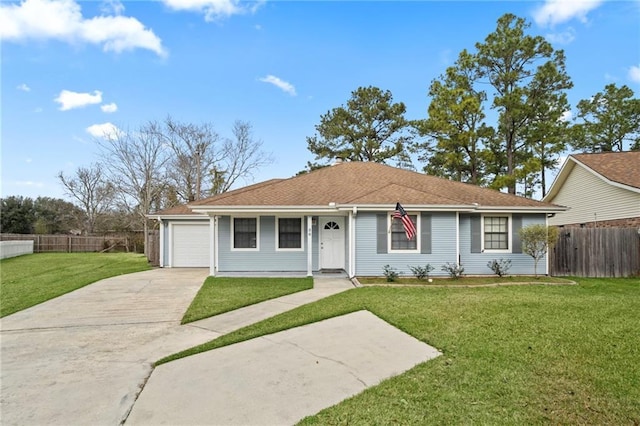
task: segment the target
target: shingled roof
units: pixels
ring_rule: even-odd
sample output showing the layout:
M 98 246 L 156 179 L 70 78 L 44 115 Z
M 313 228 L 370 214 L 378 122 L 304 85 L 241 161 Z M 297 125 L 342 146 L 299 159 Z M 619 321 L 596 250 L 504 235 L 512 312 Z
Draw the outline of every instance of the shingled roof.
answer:
M 404 206 L 424 207 L 435 206 L 468 207 L 472 208 L 485 207 L 528 208 L 553 211 L 563 210 L 558 206 L 504 193 L 490 189 L 440 178 L 372 162 L 345 162 L 287 179 L 277 179 L 231 191 L 191 203 L 190 206 L 201 211 L 209 207 L 218 207 L 229 208 L 235 206 L 276 207 L 301 207 L 326 206 L 332 203 L 341 206 L 374 206 L 387 205 L 394 206 L 399 200 Z
M 579 154 L 571 155 L 578 161 L 609 180 L 618 183 L 640 189 L 640 151 L 632 151 L 628 152 L 613 152 L 589 154 Z

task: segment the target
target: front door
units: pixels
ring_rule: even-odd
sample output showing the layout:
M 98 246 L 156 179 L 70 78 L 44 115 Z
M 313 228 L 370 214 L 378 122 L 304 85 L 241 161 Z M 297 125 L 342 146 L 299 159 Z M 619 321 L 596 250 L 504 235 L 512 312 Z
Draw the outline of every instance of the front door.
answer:
M 345 265 L 345 243 L 344 218 L 340 217 L 325 217 L 319 219 L 320 235 L 320 269 L 344 269 Z

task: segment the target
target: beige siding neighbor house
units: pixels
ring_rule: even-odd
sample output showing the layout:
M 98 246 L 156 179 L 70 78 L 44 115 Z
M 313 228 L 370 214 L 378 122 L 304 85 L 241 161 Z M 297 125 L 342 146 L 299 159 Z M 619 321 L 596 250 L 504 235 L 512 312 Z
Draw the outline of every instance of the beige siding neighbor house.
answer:
M 547 221 L 551 225 L 599 227 L 640 227 L 640 152 L 609 152 L 593 154 L 575 154 L 568 157 L 551 187 L 543 202 L 566 206 L 570 209 L 557 214 Z

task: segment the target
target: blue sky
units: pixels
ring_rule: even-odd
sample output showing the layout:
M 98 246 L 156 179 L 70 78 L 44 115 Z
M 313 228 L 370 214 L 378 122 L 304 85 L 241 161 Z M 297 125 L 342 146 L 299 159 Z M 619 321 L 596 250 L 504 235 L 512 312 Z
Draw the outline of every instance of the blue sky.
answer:
M 392 92 L 395 101 L 407 104 L 407 119 L 426 118 L 430 82 L 452 65 L 461 49 L 471 50 L 495 29 L 497 19 L 508 11 L 531 22 L 530 34 L 545 36 L 555 48 L 565 50 L 568 73 L 576 86 L 568 93 L 571 106 L 603 90 L 606 84 L 629 85 L 638 97 L 640 90 L 640 1 L 467 1 L 349 2 L 194 0 L 124 1 L 25 0 L 0 2 L 2 196 L 12 195 L 65 197 L 56 176 L 59 171 L 69 174 L 97 160 L 96 138 L 112 126 L 125 130 L 170 115 L 178 121 L 213 124 L 220 135 L 230 137 L 234 120 L 251 121 L 255 136 L 274 157 L 276 163 L 255 173 L 255 181 L 295 175 L 314 157 L 306 148 L 306 136 L 312 136 L 322 114 L 345 103 L 357 87 L 372 85 Z

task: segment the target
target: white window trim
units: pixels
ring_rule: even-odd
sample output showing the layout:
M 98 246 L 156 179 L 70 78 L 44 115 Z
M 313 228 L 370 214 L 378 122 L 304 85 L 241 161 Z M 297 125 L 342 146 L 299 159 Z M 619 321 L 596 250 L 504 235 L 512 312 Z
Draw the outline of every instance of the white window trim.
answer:
M 275 223 L 275 250 L 285 252 L 302 252 L 306 249 L 304 247 L 304 243 L 305 223 L 304 218 L 300 216 L 277 216 Z M 279 219 L 299 219 L 301 224 L 300 241 L 300 248 L 279 248 Z
M 231 251 L 247 251 L 252 252 L 260 250 L 260 216 L 232 216 L 230 219 L 230 243 Z M 235 220 L 236 218 L 241 219 L 256 219 L 256 248 L 236 248 L 234 245 L 234 234 Z
M 481 247 L 482 253 L 512 253 L 513 246 L 512 241 L 512 215 L 509 213 L 499 214 L 483 214 L 481 222 Z M 485 249 L 485 217 L 507 217 L 507 237 L 508 249 Z
M 395 219 L 393 219 L 393 212 L 387 216 L 387 224 L 389 232 L 387 234 L 387 253 L 399 254 L 406 253 L 416 254 L 414 253 L 421 253 L 421 212 L 411 212 L 407 211 L 407 215 L 416 215 L 416 245 L 416 249 L 409 250 L 407 249 L 392 249 L 392 235 L 391 228 L 392 224 Z

